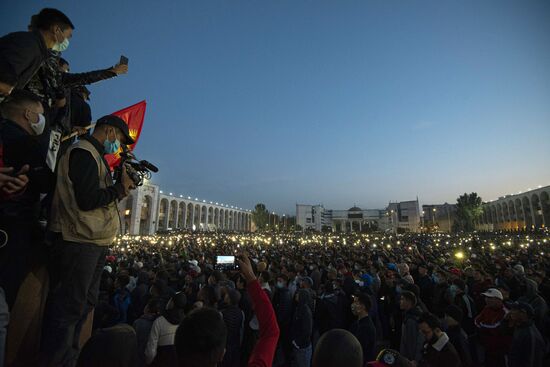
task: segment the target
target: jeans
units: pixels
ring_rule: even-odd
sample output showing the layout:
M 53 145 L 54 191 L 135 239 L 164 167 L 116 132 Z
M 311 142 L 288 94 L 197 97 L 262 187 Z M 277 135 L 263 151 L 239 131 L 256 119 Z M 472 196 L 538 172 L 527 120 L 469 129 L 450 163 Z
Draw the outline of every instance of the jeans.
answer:
M 304 348 L 300 348 L 300 349 L 293 347 L 293 354 L 291 366 L 294 367 L 310 367 L 311 363 L 312 351 L 312 346 L 310 343 L 310 345 Z
M 50 292 L 48 297 L 44 319 L 44 326 L 40 357 L 40 365 L 45 366 L 58 366 L 71 367 L 75 365 L 80 351 L 79 344 L 80 332 L 89 312 L 94 308 L 98 300 L 100 280 L 104 265 L 108 247 L 90 244 L 65 241 L 59 235 L 55 240 L 50 255 Z

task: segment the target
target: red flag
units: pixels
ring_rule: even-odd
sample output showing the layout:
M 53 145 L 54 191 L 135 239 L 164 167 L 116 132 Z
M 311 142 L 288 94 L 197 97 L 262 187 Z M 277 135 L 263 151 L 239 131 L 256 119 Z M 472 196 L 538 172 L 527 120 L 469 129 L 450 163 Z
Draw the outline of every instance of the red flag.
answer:
M 136 104 L 116 112 L 112 113 L 112 115 L 118 116 L 128 124 L 130 136 L 136 141 L 133 145 L 128 146 L 129 150 L 132 151 L 137 143 L 142 129 L 146 107 L 146 102 L 145 100 Z M 122 150 L 121 148 L 117 153 L 105 155 L 105 157 L 111 169 L 111 170 L 119 164 L 120 160 L 120 153 Z

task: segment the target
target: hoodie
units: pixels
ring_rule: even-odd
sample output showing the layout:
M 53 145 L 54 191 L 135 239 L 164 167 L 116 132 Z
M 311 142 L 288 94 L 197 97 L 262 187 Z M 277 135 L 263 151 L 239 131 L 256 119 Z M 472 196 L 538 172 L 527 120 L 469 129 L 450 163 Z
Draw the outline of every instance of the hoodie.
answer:
M 518 301 L 524 302 L 530 304 L 534 311 L 534 320 L 536 327 L 540 330 L 544 330 L 544 321 L 545 316 L 548 312 L 548 306 L 545 300 L 538 293 L 538 284 L 534 280 L 526 278 L 525 285 L 525 295 L 519 298 Z

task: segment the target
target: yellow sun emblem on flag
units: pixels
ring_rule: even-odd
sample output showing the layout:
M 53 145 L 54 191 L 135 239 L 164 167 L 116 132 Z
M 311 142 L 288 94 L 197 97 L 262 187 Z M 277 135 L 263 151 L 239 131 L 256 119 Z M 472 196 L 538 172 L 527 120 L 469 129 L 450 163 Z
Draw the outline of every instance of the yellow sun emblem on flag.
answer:
M 136 129 L 130 129 L 129 132 L 130 137 L 135 141 L 135 138 L 136 140 L 138 134 L 138 130 Z M 119 159 L 120 157 L 120 153 L 122 152 L 122 148 L 119 148 L 119 149 L 114 155 L 116 159 Z
M 130 129 L 129 132 L 130 137 L 135 140 L 136 139 L 138 134 L 138 130 L 136 129 Z

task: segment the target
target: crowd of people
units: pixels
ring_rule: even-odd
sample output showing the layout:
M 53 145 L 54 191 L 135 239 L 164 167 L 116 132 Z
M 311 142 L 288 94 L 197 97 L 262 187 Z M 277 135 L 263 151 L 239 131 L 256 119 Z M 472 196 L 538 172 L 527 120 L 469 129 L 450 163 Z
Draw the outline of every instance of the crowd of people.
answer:
M 98 119 L 92 134 L 88 84 L 125 74 L 129 67 L 124 62 L 107 69 L 77 74 L 70 73 L 69 62 L 61 57 L 76 27 L 60 10 L 46 8 L 31 17 L 27 29 L 0 37 L 0 365 L 17 366 L 292 366 L 300 367 L 367 366 L 479 366 L 540 367 L 548 364 L 550 281 L 549 231 L 542 230 L 526 233 L 416 234 L 365 233 L 331 234 L 274 232 L 256 233 L 221 233 L 177 232 L 146 236 L 120 236 L 117 203 L 136 186 L 123 167 L 116 183 L 104 156 L 134 142 L 124 121 L 113 115 Z M 36 348 L 19 348 L 16 356 L 7 356 L 14 345 L 32 337 Z M 39 299 L 32 317 L 26 317 L 32 297 Z M 218 256 L 235 256 L 234 262 L 218 263 Z M 31 275 L 39 279 L 40 293 L 33 286 Z M 30 320 L 38 320 L 33 330 L 28 327 Z M 70 138 L 73 131 L 81 137 Z
M 550 280 L 550 256 L 544 251 L 550 244 L 550 233 L 542 231 L 522 234 L 494 233 L 464 235 L 426 234 L 395 235 L 391 234 L 201 233 L 176 233 L 151 236 L 124 236 L 118 238 L 107 257 L 100 288 L 100 301 L 96 309 L 94 328 L 101 330 L 123 324 L 133 326 L 136 333 L 138 364 L 171 366 L 166 359 L 167 349 L 177 354 L 179 348 L 177 334 L 186 324 L 181 322 L 199 310 L 210 310 L 226 324 L 225 355 L 219 361 L 219 366 L 246 366 L 256 342 L 265 332 L 241 270 L 217 264 L 217 257 L 248 254 L 260 286 L 272 306 L 280 336 L 271 340 L 275 345 L 272 366 L 362 366 L 379 359 L 379 365 L 421 366 L 542 366 L 548 363 Z

